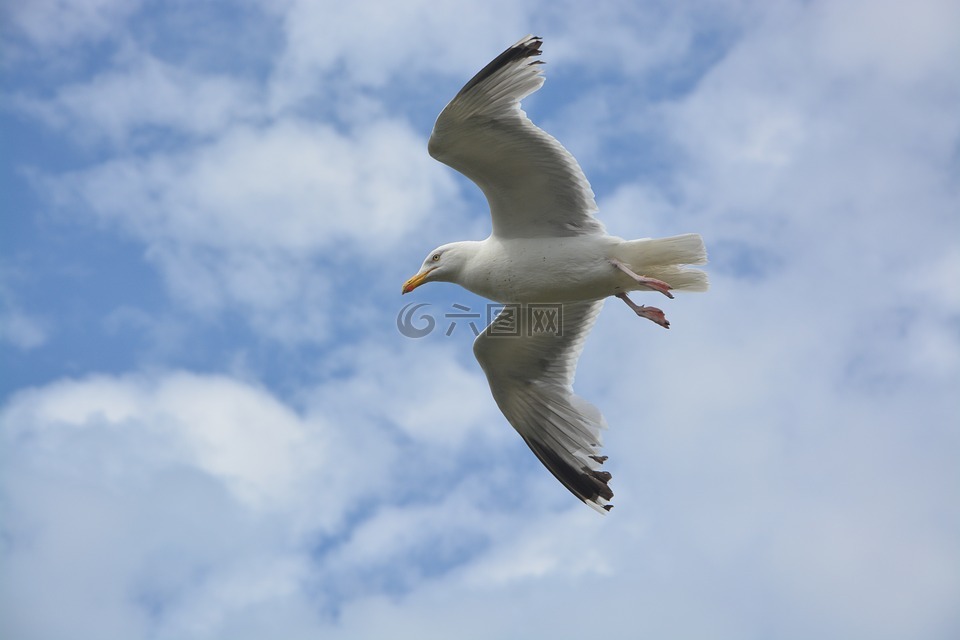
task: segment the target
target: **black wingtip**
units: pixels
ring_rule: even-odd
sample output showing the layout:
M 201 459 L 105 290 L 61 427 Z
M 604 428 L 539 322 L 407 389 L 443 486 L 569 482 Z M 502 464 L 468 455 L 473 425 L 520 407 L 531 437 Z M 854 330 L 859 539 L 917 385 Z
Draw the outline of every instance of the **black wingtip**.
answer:
M 457 95 L 459 97 L 504 67 L 513 62 L 541 55 L 542 38 L 538 36 L 528 36 L 508 48 L 482 69 L 466 83 Z M 530 64 L 544 64 L 539 60 L 534 60 Z
M 524 438 L 526 443 L 537 457 L 552 474 L 572 493 L 583 502 L 594 507 L 598 506 L 608 512 L 613 505 L 600 504 L 612 499 L 614 494 L 608 484 L 613 477 L 609 472 L 597 470 L 584 466 L 579 469 L 567 463 L 564 459 L 549 448 L 535 440 Z

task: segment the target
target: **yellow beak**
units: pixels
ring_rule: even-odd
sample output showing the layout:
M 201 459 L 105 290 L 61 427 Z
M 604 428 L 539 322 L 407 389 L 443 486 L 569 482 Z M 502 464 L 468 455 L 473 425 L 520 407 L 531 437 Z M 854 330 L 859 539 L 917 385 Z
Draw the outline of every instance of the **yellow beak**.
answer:
M 431 268 L 412 277 L 403 284 L 402 290 L 402 294 L 409 293 L 422 284 L 423 284 L 427 276 L 435 268 Z

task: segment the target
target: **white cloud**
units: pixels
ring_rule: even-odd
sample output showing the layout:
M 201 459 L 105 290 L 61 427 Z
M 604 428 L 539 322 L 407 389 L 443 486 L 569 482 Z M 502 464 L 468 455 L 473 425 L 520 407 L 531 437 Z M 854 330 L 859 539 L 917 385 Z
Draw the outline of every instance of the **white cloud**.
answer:
M 258 385 L 221 376 L 175 372 L 68 380 L 17 393 L 1 411 L 5 560 L 0 569 L 1 598 L 17 613 L 0 621 L 4 635 L 28 638 L 56 638 L 65 633 L 192 638 L 236 637 L 243 620 L 264 631 L 289 628 L 293 634 L 332 627 L 331 612 L 374 594 L 409 590 L 475 557 L 490 536 L 500 538 L 514 520 L 542 510 L 519 511 L 518 504 L 536 504 L 523 479 L 532 470 L 512 465 L 503 450 L 521 444 L 511 437 L 453 437 L 393 423 L 392 409 L 412 390 L 411 402 L 426 397 L 417 380 L 447 380 L 454 374 L 480 383 L 482 375 L 437 370 L 450 358 L 415 359 L 379 350 L 377 358 L 384 371 L 409 373 L 390 388 L 378 388 L 375 404 L 363 384 L 367 364 L 344 376 L 346 383 L 306 394 L 308 410 L 295 410 Z M 478 454 L 493 458 L 484 471 L 465 476 L 453 461 Z M 484 413 L 459 416 L 449 428 L 456 433 L 463 423 L 490 430 L 491 402 Z M 561 491 L 551 482 L 534 486 L 551 494 Z M 46 588 L 52 576 L 62 574 L 54 588 Z M 510 433 L 505 423 L 492 427 Z M 358 412 L 366 402 L 372 411 Z
M 810 47 L 815 56 L 821 57 L 841 74 L 881 74 L 905 85 L 934 81 L 955 70 L 955 61 L 960 52 L 955 26 L 960 18 L 960 6 L 950 0 L 927 0 L 910 6 L 891 0 L 867 3 L 851 0 L 840 2 L 823 2 L 809 11 L 815 40 Z
M 140 636 L 159 619 L 198 638 L 218 630 L 233 611 L 280 600 L 300 588 L 306 561 L 296 522 L 303 522 L 314 535 L 340 522 L 352 500 L 362 498 L 364 482 L 343 484 L 343 460 L 328 438 L 330 430 L 320 416 L 300 416 L 259 387 L 216 376 L 173 373 L 155 376 L 95 377 L 20 392 L 2 412 L 5 559 L 2 579 L 5 610 L 18 612 L 3 618 L 4 636 L 28 638 L 62 637 L 64 633 Z M 60 612 L 56 617 L 42 614 L 49 606 Z M 56 587 L 47 582 L 57 574 Z M 205 606 L 194 609 L 195 598 Z
M 339 422 L 346 422 L 360 415 L 368 415 L 379 421 L 394 423 L 408 438 L 447 450 L 462 447 L 472 439 L 494 437 L 495 443 L 514 437 L 508 429 L 491 429 L 491 424 L 499 424 L 502 419 L 488 398 L 487 382 L 470 356 L 466 358 L 470 345 L 468 341 L 452 339 L 446 348 L 438 348 L 434 343 L 405 340 L 400 349 L 371 344 L 362 349 L 353 344 L 341 353 L 328 355 L 328 361 L 347 360 L 350 377 L 329 381 L 310 401 L 337 415 Z M 357 397 L 390 397 L 390 402 L 377 402 L 358 407 L 353 403 Z M 469 360 L 469 367 L 465 368 L 461 360 Z M 466 356 L 457 360 L 456 355 Z
M 278 249 L 298 255 L 317 249 L 327 249 L 340 243 L 363 241 L 373 252 L 396 242 L 398 237 L 431 213 L 439 198 L 450 193 L 450 181 L 424 152 L 425 144 L 406 124 L 396 121 L 375 121 L 360 129 L 342 133 L 330 125 L 287 119 L 264 127 L 236 126 L 214 141 L 184 152 L 158 153 L 145 158 L 125 157 L 47 182 L 64 204 L 83 204 L 94 214 L 149 242 L 237 249 Z
M 0 270 L 0 342 L 9 344 L 21 350 L 30 350 L 44 345 L 49 339 L 51 331 L 51 324 L 48 320 L 37 315 L 23 310 L 16 299 L 14 283 L 25 279 L 23 273 L 4 265 Z
M 18 310 L 8 308 L 0 311 L 0 341 L 7 342 L 22 350 L 30 350 L 42 345 L 48 340 L 48 332 L 45 327 L 45 323 L 38 318 L 25 314 Z
M 170 289 L 192 308 L 210 313 L 235 305 L 249 314 L 253 326 L 282 341 L 322 340 L 329 333 L 328 318 L 336 309 L 327 302 L 339 290 L 376 269 L 428 216 L 447 215 L 446 225 L 453 223 L 457 209 L 453 178 L 427 156 L 424 141 L 402 122 L 386 120 L 368 123 L 364 128 L 341 132 L 329 125 L 288 119 L 265 127 L 235 126 L 214 141 L 187 151 L 155 154 L 146 158 L 131 156 L 62 176 L 37 178 L 63 211 L 86 212 L 145 243 L 148 259 L 158 265 Z M 333 264 L 355 264 L 335 278 L 317 276 L 319 271 L 331 276 Z
M 364 89 L 422 81 L 439 72 L 466 74 L 474 72 L 489 56 L 490 41 L 498 42 L 505 47 L 526 33 L 531 9 L 521 4 L 501 0 L 475 5 L 445 0 L 441 2 L 419 0 L 399 6 L 374 0 L 346 3 L 293 1 L 285 16 L 286 45 L 274 75 L 271 103 L 275 109 L 281 109 L 322 93 L 337 99 L 360 92 Z M 349 111 L 340 114 L 350 121 Z M 388 103 L 383 108 L 392 111 Z M 405 89 L 416 91 L 416 86 Z
M 178 374 L 157 378 L 96 378 L 64 382 L 18 394 L 3 410 L 4 465 L 5 540 L 9 543 L 2 582 L 4 602 L 17 614 L 4 617 L 4 636 L 37 638 L 60 637 L 65 633 L 135 636 L 145 633 L 153 609 L 166 606 L 182 591 L 202 582 L 211 563 L 219 569 L 241 550 L 264 543 L 264 535 L 245 527 L 252 513 L 281 509 L 292 495 L 290 475 L 322 460 L 323 447 L 316 447 L 316 426 L 297 419 L 261 390 L 219 378 Z M 61 613 L 57 616 L 38 615 L 37 602 L 46 602 Z
M 159 378 L 93 378 L 81 381 L 60 383 L 41 391 L 23 393 L 8 412 L 5 420 L 8 438 L 32 434 L 51 438 L 54 445 L 62 437 L 70 438 L 89 431 L 94 439 L 115 437 L 117 446 L 139 440 L 158 442 L 162 447 L 155 453 L 133 450 L 127 460 L 116 459 L 104 473 L 130 474 L 137 465 L 184 461 L 223 483 L 240 502 L 251 508 L 278 508 L 294 492 L 295 479 L 312 465 L 323 465 L 322 426 L 306 424 L 263 391 L 225 378 L 195 376 L 183 373 Z M 76 461 L 78 465 L 93 462 L 89 459 Z
M 13 3 L 3 11 L 9 15 L 10 22 L 37 47 L 48 52 L 66 48 L 81 42 L 95 41 L 115 32 L 128 16 L 137 10 L 139 3 L 122 0 L 37 0 L 24 3 Z
M 51 99 L 21 95 L 13 97 L 13 104 L 84 143 L 100 142 L 101 137 L 116 145 L 125 146 L 140 138 L 156 135 L 155 128 L 166 128 L 179 135 L 186 134 L 195 136 L 216 134 L 234 123 L 252 120 L 256 117 L 259 106 L 254 88 L 230 77 L 207 75 L 171 65 L 144 53 L 130 54 L 120 57 L 113 69 L 90 80 L 63 86 Z

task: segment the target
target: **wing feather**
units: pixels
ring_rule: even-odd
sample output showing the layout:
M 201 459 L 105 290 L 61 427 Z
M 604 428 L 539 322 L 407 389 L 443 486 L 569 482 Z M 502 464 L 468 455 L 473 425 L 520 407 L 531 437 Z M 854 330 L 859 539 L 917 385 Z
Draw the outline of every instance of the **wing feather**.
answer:
M 576 367 L 584 342 L 602 307 L 603 301 L 564 303 L 559 308 L 562 318 L 557 333 L 532 333 L 527 305 L 514 309 L 512 317 L 503 311 L 475 341 L 474 352 L 487 377 L 494 398 L 504 415 L 538 458 L 564 486 L 585 503 L 601 512 L 609 510 L 613 494 L 608 485 L 611 475 L 599 468 L 606 457 L 600 455 L 601 431 L 607 425 L 597 408 L 574 394 L 572 388 Z M 504 335 L 503 327 L 509 322 L 519 322 L 519 335 Z
M 544 82 L 539 57 L 542 39 L 529 35 L 506 50 L 474 76 L 442 111 L 436 123 L 429 142 L 429 152 L 435 158 L 462 173 L 478 185 L 485 195 L 490 206 L 494 235 L 503 238 L 558 237 L 604 233 L 604 226 L 593 216 L 597 209 L 592 189 L 576 159 L 554 138 L 532 123 L 520 107 L 520 100 L 540 88 Z

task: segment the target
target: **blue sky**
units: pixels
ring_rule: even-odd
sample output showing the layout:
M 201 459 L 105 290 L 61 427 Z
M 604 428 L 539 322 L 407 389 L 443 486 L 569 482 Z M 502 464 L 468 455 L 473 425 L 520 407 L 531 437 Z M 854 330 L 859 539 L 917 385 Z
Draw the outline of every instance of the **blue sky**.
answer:
M 960 5 L 955 2 L 498 2 L 169 2 L 37 0 L 3 6 L 0 175 L 4 195 L 0 271 L 0 636 L 27 640 L 83 638 L 524 638 L 577 636 L 703 638 L 953 638 L 960 634 L 960 402 L 960 111 Z M 467 326 L 413 340 L 397 332 L 396 317 L 406 302 L 424 302 L 442 330 L 455 303 L 481 311 L 485 302 L 450 285 L 430 285 L 400 299 L 400 285 L 438 243 L 487 235 L 486 205 L 473 185 L 427 156 L 426 141 L 438 111 L 475 71 L 527 32 L 543 36 L 547 83 L 524 108 L 578 157 L 597 194 L 601 218 L 612 233 L 628 238 L 700 232 L 710 252 L 711 291 L 663 302 L 671 331 L 640 321 L 623 304 L 607 304 L 582 357 L 576 388 L 604 411 L 616 509 L 604 519 L 575 500 L 540 466 L 496 409 L 473 355 Z

